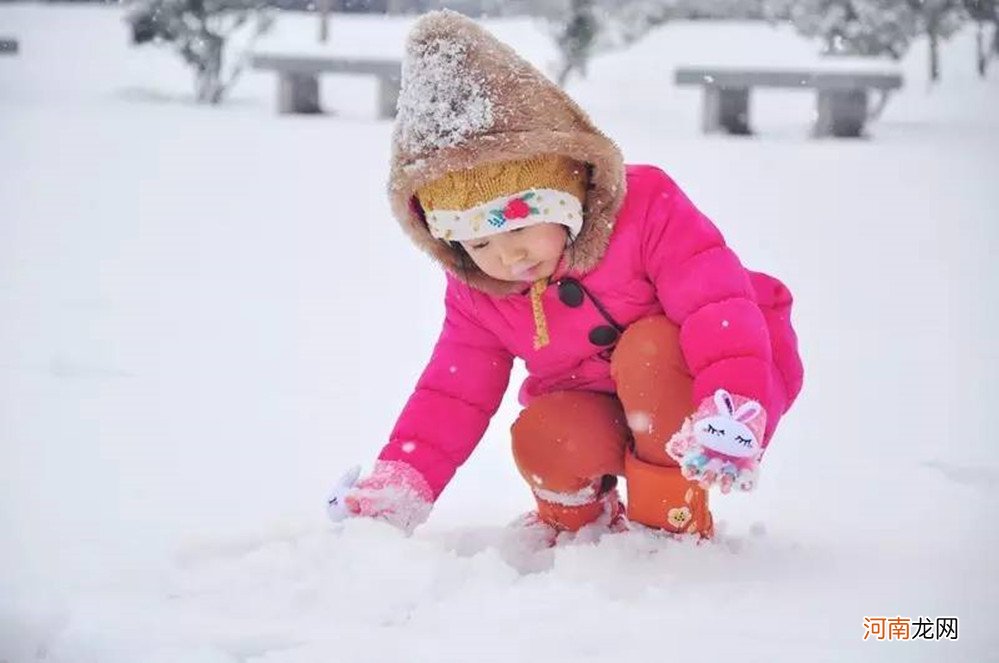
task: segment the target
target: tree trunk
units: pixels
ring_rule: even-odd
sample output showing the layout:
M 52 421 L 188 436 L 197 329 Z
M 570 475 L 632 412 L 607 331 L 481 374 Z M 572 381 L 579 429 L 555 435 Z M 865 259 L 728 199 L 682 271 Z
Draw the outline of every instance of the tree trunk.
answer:
M 985 37 L 982 33 L 983 26 L 981 21 L 975 21 L 975 61 L 978 71 L 978 78 L 985 78 Z
M 204 51 L 196 71 L 196 98 L 199 103 L 217 104 L 221 101 L 224 90 L 221 78 L 222 74 L 223 39 L 216 35 L 206 32 L 202 36 L 204 47 Z
M 331 0 L 319 0 L 317 7 L 320 19 L 319 28 L 319 43 L 325 43 L 328 41 L 329 29 L 329 16 L 331 8 Z
M 573 66 L 572 62 L 566 59 L 557 74 L 556 79 L 556 83 L 560 88 L 564 88 L 574 67 Z
M 930 49 L 930 80 L 934 83 L 938 81 L 940 77 L 939 66 L 939 35 L 935 24 L 931 24 L 928 29 L 928 33 Z
M 195 87 L 195 93 L 196 101 L 201 104 L 217 104 L 220 99 L 219 91 L 220 83 L 217 77 L 207 70 L 201 69 L 196 72 Z

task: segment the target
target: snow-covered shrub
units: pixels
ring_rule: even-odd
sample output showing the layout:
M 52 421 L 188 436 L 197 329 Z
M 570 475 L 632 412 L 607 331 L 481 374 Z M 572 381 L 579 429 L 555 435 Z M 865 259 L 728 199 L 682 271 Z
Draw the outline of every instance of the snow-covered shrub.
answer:
M 136 0 L 126 15 L 126 21 L 130 27 L 132 43 L 138 45 L 150 43 L 171 45 L 195 71 L 195 97 L 199 103 L 218 104 L 231 88 L 245 67 L 249 44 L 245 45 L 228 66 L 225 61 L 227 42 L 233 34 L 245 28 L 250 31 L 249 42 L 267 31 L 272 24 L 273 16 L 263 0 Z
M 592 0 L 570 0 L 569 6 L 561 21 L 557 21 L 552 24 L 553 35 L 561 56 L 561 60 L 556 80 L 560 86 L 564 86 L 573 70 L 585 77 L 587 63 L 595 47 L 599 27 Z
M 677 0 L 546 0 L 535 5 L 533 9 L 546 19 L 548 32 L 552 37 L 560 53 L 560 60 L 555 67 L 554 76 L 559 85 L 564 85 L 574 72 L 585 77 L 587 64 L 592 57 L 600 53 L 626 48 L 656 27 L 674 16 L 674 10 Z
M 788 17 L 804 36 L 821 38 L 826 54 L 860 55 L 876 57 L 885 56 L 898 60 L 906 53 L 913 38 L 917 33 L 917 15 L 912 10 L 907 0 L 799 0 L 789 4 Z
M 533 13 L 546 19 L 548 30 L 557 45 L 561 56 L 554 73 L 559 84 L 564 85 L 574 71 L 585 77 L 587 62 L 597 54 L 626 48 L 639 40 L 655 28 L 671 20 L 726 19 L 772 19 L 780 15 L 789 0 L 539 0 L 532 5 Z
M 930 79 L 934 81 L 939 78 L 939 44 L 959 28 L 967 15 L 962 5 L 964 0 L 784 0 L 786 4 L 786 15 L 803 35 L 823 39 L 825 53 L 868 56 L 887 56 L 897 61 L 904 55 L 915 37 L 924 33 L 928 37 Z

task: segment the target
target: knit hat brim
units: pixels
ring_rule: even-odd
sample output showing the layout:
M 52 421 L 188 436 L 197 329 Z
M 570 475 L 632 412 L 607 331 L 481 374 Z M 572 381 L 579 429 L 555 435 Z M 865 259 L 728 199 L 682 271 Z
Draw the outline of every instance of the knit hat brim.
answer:
M 415 197 L 418 190 L 452 170 L 470 168 L 483 163 L 521 159 L 545 153 L 559 154 L 585 163 L 589 170 L 589 182 L 583 207 L 584 224 L 573 245 L 571 270 L 584 273 L 595 267 L 605 252 L 617 213 L 625 194 L 624 164 L 619 149 L 601 133 L 548 131 L 543 128 L 537 131 L 506 134 L 499 137 L 489 135 L 472 138 L 461 145 L 443 150 L 417 167 L 408 167 L 398 161 L 393 164 L 390 182 L 390 197 L 394 215 L 415 244 L 429 254 L 451 273 L 479 289 L 490 294 L 501 296 L 516 292 L 521 288 L 520 284 L 498 281 L 478 271 L 469 272 L 468 262 L 451 246 L 436 239 L 431 235 L 421 206 Z
M 432 236 L 447 241 L 466 241 L 543 223 L 555 223 L 568 227 L 571 240 L 575 240 L 582 228 L 582 204 L 586 197 L 587 167 L 579 162 L 559 155 L 543 155 L 532 159 L 482 164 L 471 169 L 451 171 L 443 177 L 418 190 L 417 195 Z

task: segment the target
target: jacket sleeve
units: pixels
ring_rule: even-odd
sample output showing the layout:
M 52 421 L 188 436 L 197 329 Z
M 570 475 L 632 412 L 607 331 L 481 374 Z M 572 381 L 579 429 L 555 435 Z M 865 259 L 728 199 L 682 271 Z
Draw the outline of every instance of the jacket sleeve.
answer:
M 509 381 L 513 358 L 493 333 L 481 325 L 471 311 L 469 287 L 459 283 L 449 276 L 445 302 L 446 314 L 442 330 L 431 357 L 391 434 L 389 442 L 380 453 L 379 460 L 403 461 L 422 473 L 436 500 L 458 468 L 470 455 L 481 439 L 505 392 Z
M 643 260 L 667 317 L 679 325 L 681 349 L 693 379 L 693 407 L 720 388 L 758 401 L 766 409 L 776 415 L 771 397 L 772 353 L 769 331 L 748 273 L 712 222 L 698 210 L 670 178 L 661 172 L 650 198 L 643 235 Z M 768 437 L 772 429 L 768 421 Z

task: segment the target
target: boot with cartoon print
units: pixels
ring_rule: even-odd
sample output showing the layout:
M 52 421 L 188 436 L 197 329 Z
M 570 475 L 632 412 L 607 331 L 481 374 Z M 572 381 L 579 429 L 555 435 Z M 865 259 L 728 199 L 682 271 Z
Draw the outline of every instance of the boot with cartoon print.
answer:
M 685 478 L 678 466 L 657 465 L 642 461 L 629 450 L 625 462 L 625 475 L 628 496 L 627 517 L 631 523 L 674 535 L 695 535 L 702 540 L 711 539 L 714 533 L 713 519 L 709 509 L 707 491 L 696 483 Z

